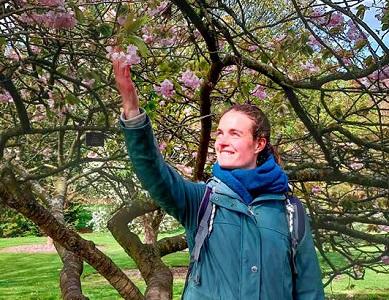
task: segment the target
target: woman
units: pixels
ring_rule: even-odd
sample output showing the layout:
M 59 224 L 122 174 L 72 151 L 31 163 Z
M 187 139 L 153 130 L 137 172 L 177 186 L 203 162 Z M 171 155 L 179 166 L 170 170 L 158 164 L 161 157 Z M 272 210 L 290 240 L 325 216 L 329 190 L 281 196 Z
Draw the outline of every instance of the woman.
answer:
M 213 168 L 213 177 L 206 183 L 212 189 L 210 201 L 215 209 L 212 221 L 212 230 L 201 249 L 199 259 L 193 266 L 182 299 L 235 299 L 248 300 L 324 299 L 320 271 L 308 223 L 305 236 L 297 247 L 296 261 L 297 275 L 292 275 L 290 238 L 285 210 L 285 194 L 288 188 L 286 174 L 276 162 L 270 143 L 270 125 L 265 115 L 256 107 L 249 105 L 242 105 L 233 107 L 223 114 L 219 122 L 215 144 L 217 161 Z M 159 151 L 152 132 L 150 121 L 139 105 L 138 97 L 130 76 L 129 68 L 116 61 L 114 65 L 116 82 L 123 101 L 123 113 L 121 117 L 128 152 L 136 173 L 143 186 L 160 206 L 179 221 L 185 227 L 189 250 L 192 254 L 197 226 L 197 215 L 200 203 L 206 189 L 205 183 L 196 183 L 186 180 L 165 163 Z

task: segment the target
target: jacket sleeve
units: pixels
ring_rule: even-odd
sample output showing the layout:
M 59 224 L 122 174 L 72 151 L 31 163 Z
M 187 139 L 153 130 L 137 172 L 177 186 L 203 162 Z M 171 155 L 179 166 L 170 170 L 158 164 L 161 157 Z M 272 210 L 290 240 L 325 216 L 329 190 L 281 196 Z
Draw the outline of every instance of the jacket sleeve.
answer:
M 324 292 L 321 275 L 321 272 L 313 240 L 308 217 L 305 217 L 305 235 L 297 247 L 296 260 L 297 275 L 294 275 L 294 295 L 293 299 L 298 300 L 324 300 Z
M 151 124 L 148 116 L 144 123 L 135 127 L 126 127 L 121 121 L 121 125 L 124 132 L 128 154 L 132 163 L 134 170 L 144 189 L 148 191 L 152 198 L 168 213 L 177 219 L 186 229 L 196 228 L 197 215 L 198 207 L 205 189 L 205 183 L 196 183 L 186 180 L 165 162 L 160 152 L 153 134 Z

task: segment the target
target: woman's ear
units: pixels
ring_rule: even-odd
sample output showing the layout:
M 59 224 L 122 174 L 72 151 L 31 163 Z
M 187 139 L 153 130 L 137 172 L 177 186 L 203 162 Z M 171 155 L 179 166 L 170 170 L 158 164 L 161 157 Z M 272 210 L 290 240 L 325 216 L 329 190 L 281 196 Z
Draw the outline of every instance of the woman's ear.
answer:
M 267 142 L 265 138 L 263 137 L 259 138 L 258 138 L 256 142 L 255 153 L 257 154 L 261 152 L 266 146 Z

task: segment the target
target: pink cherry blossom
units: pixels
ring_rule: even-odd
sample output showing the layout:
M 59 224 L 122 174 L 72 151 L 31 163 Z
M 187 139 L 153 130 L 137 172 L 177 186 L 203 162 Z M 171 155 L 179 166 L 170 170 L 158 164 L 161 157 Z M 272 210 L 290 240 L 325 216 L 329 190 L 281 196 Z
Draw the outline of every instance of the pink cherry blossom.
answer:
M 162 85 L 158 86 L 154 85 L 154 88 L 157 93 L 157 94 L 161 95 L 165 98 L 169 98 L 173 96 L 174 92 L 174 86 L 172 82 L 170 80 L 166 79 L 160 84 Z
M 0 103 L 11 103 L 13 102 L 13 98 L 12 97 L 9 93 L 8 91 L 4 91 L 3 93 L 0 93 Z
M 50 109 L 54 108 L 55 104 L 54 100 L 50 94 L 52 92 L 49 92 L 49 98 L 47 102 L 48 105 Z
M 248 48 L 249 51 L 252 52 L 253 52 L 259 49 L 259 46 L 255 45 L 250 45 Z
M 123 26 L 125 24 L 126 18 L 122 16 L 121 16 L 117 18 L 117 23 L 121 26 Z
M 47 159 L 51 157 L 53 153 L 53 152 L 52 148 L 48 147 L 44 149 L 41 152 L 42 155 Z
M 143 34 L 142 37 L 143 41 L 147 44 L 150 44 L 154 42 L 154 37 L 150 34 Z
M 370 79 L 373 80 L 382 80 L 389 79 L 389 65 L 388 65 L 384 67 L 375 71 L 367 77 Z
M 77 22 L 76 17 L 75 19 L 73 11 L 68 11 L 49 11 L 45 13 L 41 14 L 33 12 L 34 13 L 26 13 L 22 14 L 19 18 L 20 21 L 30 25 L 34 25 L 35 24 L 39 26 L 56 29 L 70 29 L 74 28 Z
M 201 80 L 190 70 L 186 70 L 186 71 L 182 73 L 180 78 L 178 79 L 183 82 L 183 83 L 186 87 L 194 90 L 200 87 L 201 83 Z
M 65 12 L 67 13 L 57 14 L 54 18 L 54 23 L 53 27 L 59 29 L 70 29 L 74 28 L 77 22 L 72 12 Z
M 64 0 L 39 0 L 38 3 L 38 5 L 54 7 L 63 7 L 64 5 Z
M 325 15 L 325 11 L 323 7 L 317 7 L 313 9 L 313 12 L 311 16 L 314 19 L 315 23 L 316 23 L 323 26 L 324 25 L 327 23 L 327 17 Z
M 351 65 L 352 64 L 352 60 L 348 57 L 342 57 L 341 59 L 343 63 L 347 66 Z
M 41 50 L 38 46 L 32 45 L 30 48 L 32 53 L 34 54 L 38 54 L 42 51 Z
M 349 165 L 351 169 L 355 170 L 359 170 L 363 168 L 364 166 L 364 164 L 360 162 L 354 162 Z
M 81 82 L 89 88 L 91 88 L 93 85 L 95 81 L 95 79 L 91 78 L 93 79 L 86 80 L 88 79 L 85 79 Z
M 6 57 L 14 61 L 20 61 L 21 57 L 21 56 L 16 50 L 12 49 L 11 50 L 10 48 L 5 51 L 5 57 Z
M 251 92 L 252 95 L 257 97 L 262 100 L 266 98 L 267 96 L 267 94 L 265 90 L 264 86 L 260 85 L 256 85 L 256 87 Z
M 169 1 L 165 1 L 161 2 L 159 6 L 156 8 L 149 11 L 148 12 L 149 16 L 155 16 L 160 14 L 164 12 L 167 8 L 169 3 L 167 2 Z
M 167 143 L 165 142 L 163 142 L 159 144 L 159 149 L 160 151 L 164 151 L 166 149 L 167 145 Z
M 317 40 L 315 36 L 311 35 L 310 35 L 308 39 L 308 46 L 309 44 L 312 48 L 317 46 L 320 47 L 321 47 L 321 43 Z
M 91 159 L 98 158 L 99 154 L 98 156 L 98 153 L 90 151 L 90 152 L 87 153 L 87 157 Z
M 223 71 L 228 74 L 228 73 L 232 73 L 236 71 L 237 69 L 236 65 L 230 65 L 226 67 L 225 67 Z
M 33 115 L 31 119 L 33 120 L 31 121 L 35 121 L 38 122 L 44 120 L 46 117 L 47 116 L 43 113 L 39 111 L 36 111 Z
M 318 72 L 320 69 L 316 66 L 310 61 L 308 61 L 304 63 L 300 63 L 301 66 L 303 70 L 313 73 Z
M 170 47 L 174 45 L 175 43 L 175 38 L 165 38 L 160 40 L 160 45 L 163 47 Z
M 318 186 L 313 186 L 311 190 L 311 191 L 313 194 L 317 194 L 321 192 L 321 188 Z
M 381 259 L 381 260 L 384 264 L 389 265 L 389 256 L 385 255 L 386 256 L 382 256 Z
M 378 227 L 380 231 L 382 231 L 389 232 L 389 226 L 387 225 L 379 225 Z
M 327 26 L 331 28 L 339 27 L 339 26 L 343 25 L 344 21 L 344 18 L 342 14 L 340 13 L 332 13 L 331 15 L 328 23 Z
M 352 20 L 350 20 L 347 22 L 348 28 L 348 32 L 347 30 L 346 35 L 350 41 L 357 43 L 360 41 L 365 39 L 366 38 L 364 33 L 358 28 Z
M 133 45 L 129 45 L 127 48 L 127 52 L 126 53 L 122 51 L 116 51 L 113 47 L 109 46 L 106 47 L 107 52 L 107 58 L 113 61 L 117 61 L 118 60 L 123 61 L 125 64 L 130 66 L 135 64 L 139 64 L 140 62 L 140 58 L 137 53 L 137 47 Z

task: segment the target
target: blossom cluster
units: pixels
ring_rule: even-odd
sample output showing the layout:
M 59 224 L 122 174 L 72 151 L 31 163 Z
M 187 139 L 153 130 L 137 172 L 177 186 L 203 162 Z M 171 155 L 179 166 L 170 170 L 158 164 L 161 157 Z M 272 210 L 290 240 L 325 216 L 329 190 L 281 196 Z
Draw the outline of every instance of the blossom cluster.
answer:
M 113 61 L 115 61 L 119 60 L 126 64 L 130 66 L 135 64 L 139 64 L 140 62 L 140 58 L 137 53 L 138 48 L 137 47 L 133 45 L 129 45 L 126 52 L 122 51 L 118 51 L 112 47 L 107 45 L 106 49 L 108 53 L 107 54 L 107 58 Z
M 338 12 L 328 13 L 326 13 L 324 9 L 321 7 L 319 8 L 315 8 L 311 16 L 315 23 L 322 26 L 325 26 L 331 29 L 343 25 L 344 21 L 344 18 L 342 14 Z
M 35 12 L 22 14 L 19 19 L 20 21 L 29 25 L 37 25 L 49 28 L 56 29 L 70 29 L 74 28 L 77 22 L 73 12 L 65 10 L 61 11 L 55 11 L 51 10 L 45 13 L 37 13 Z
M 174 86 L 172 82 L 170 80 L 166 79 L 159 85 L 161 86 L 154 85 L 154 89 L 157 93 L 157 94 L 161 95 L 165 98 L 170 98 L 173 96 L 174 92 Z
M 256 85 L 256 87 L 251 92 L 252 95 L 256 97 L 257 97 L 262 100 L 266 98 L 267 96 L 267 94 L 265 90 L 264 86 L 260 85 Z
M 177 43 L 179 39 L 185 32 L 182 28 L 175 26 L 162 26 L 157 28 L 153 27 L 146 26 L 142 28 L 142 38 L 145 43 L 149 45 L 154 44 L 160 47 L 172 47 Z
M 63 0 L 39 0 L 38 3 L 38 5 L 53 7 L 60 7 L 58 6 L 63 7 L 65 3 L 65 1 Z
M 9 93 L 8 91 L 4 91 L 3 93 L 0 93 L 0 103 L 11 103 L 13 102 L 13 98 L 12 97 Z
M 375 71 L 371 74 L 366 77 L 362 78 L 359 80 L 359 84 L 368 88 L 389 88 L 389 65 L 388 65 Z
M 200 87 L 201 83 L 201 81 L 192 71 L 188 70 L 186 70 L 186 71 L 182 73 L 180 78 L 178 79 L 181 81 L 182 81 L 185 87 L 189 88 L 194 90 Z
M 168 7 L 168 1 L 162 1 L 155 9 L 151 9 L 147 11 L 147 14 L 152 17 L 155 16 L 162 14 Z
M 65 8 L 65 0 L 38 0 L 36 5 L 45 7 L 48 11 L 43 13 L 31 12 L 26 12 L 21 15 L 19 19 L 20 21 L 29 25 L 36 25 L 54 29 L 71 29 L 75 27 L 77 21 L 72 11 Z M 27 4 L 23 2 L 22 5 Z

